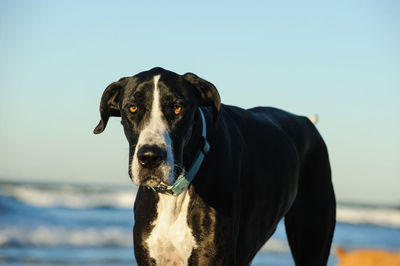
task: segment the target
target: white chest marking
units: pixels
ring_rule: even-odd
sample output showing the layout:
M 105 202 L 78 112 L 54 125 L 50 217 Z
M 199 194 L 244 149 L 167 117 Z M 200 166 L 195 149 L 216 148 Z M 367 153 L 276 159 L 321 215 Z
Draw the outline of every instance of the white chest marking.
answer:
M 196 248 L 196 242 L 191 230 L 188 226 L 187 221 L 187 216 L 190 198 L 189 193 L 186 191 L 176 196 L 159 194 L 160 199 L 157 205 L 157 218 L 153 223 L 154 227 L 146 242 L 149 249 L 149 255 L 156 260 L 157 265 L 186 265 L 193 249 Z

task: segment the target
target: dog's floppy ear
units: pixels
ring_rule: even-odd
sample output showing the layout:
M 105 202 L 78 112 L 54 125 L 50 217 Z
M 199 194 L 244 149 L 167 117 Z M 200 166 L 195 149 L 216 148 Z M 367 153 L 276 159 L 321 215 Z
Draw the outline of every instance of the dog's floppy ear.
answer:
M 108 120 L 110 116 L 120 117 L 119 98 L 121 90 L 127 83 L 127 78 L 121 78 L 119 81 L 111 83 L 105 90 L 103 93 L 100 104 L 100 111 L 101 119 L 99 123 L 94 130 L 94 134 L 99 134 L 103 132 L 107 124 Z
M 200 98 L 201 100 L 200 105 L 208 106 L 212 106 L 214 110 L 214 114 L 217 115 L 219 114 L 221 103 L 220 96 L 215 86 L 211 83 L 203 79 L 192 73 L 187 73 L 183 75 L 183 78 L 187 81 L 196 89 L 196 93 Z

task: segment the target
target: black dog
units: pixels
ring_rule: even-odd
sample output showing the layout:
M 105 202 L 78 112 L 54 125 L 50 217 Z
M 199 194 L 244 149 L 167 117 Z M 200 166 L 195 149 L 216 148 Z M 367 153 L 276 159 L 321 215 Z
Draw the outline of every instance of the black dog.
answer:
M 249 265 L 258 251 L 274 232 L 279 221 L 284 217 L 288 240 L 296 265 L 326 265 L 329 254 L 335 223 L 336 205 L 327 150 L 323 140 L 313 124 L 307 119 L 275 108 L 259 107 L 248 110 L 221 104 L 219 95 L 214 85 L 190 73 L 179 75 L 158 67 L 131 77 L 123 78 L 107 87 L 100 102 L 101 121 L 93 133 L 99 134 L 104 130 L 110 116 L 121 116 L 125 134 L 129 143 L 129 173 L 134 183 L 139 186 L 134 208 L 135 217 L 134 236 L 135 257 L 139 265 Z

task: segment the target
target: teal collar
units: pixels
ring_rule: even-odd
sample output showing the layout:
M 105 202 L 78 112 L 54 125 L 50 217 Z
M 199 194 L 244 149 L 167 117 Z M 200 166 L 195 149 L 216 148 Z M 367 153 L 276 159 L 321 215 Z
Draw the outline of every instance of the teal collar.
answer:
M 210 145 L 207 141 L 206 134 L 206 123 L 204 115 L 201 109 L 198 108 L 202 121 L 202 137 L 203 147 L 198 151 L 194 161 L 192 165 L 187 172 L 179 176 L 178 178 L 172 186 L 166 186 L 161 184 L 158 186 L 153 188 L 154 191 L 159 192 L 172 194 L 177 195 L 186 190 L 198 172 L 201 166 L 205 156 L 210 149 Z

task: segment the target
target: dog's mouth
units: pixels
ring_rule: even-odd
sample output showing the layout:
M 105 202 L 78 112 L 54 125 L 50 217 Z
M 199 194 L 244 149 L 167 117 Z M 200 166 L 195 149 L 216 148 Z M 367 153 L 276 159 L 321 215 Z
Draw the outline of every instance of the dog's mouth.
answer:
M 145 178 L 141 185 L 142 186 L 146 188 L 154 191 L 159 193 L 168 194 L 173 194 L 171 189 L 172 189 L 173 186 L 167 184 L 161 180 L 157 177 L 151 176 L 149 176 Z
M 175 181 L 180 178 L 182 173 L 184 173 L 184 170 L 180 167 L 175 167 L 173 172 L 171 173 L 169 178 L 165 178 L 161 177 L 155 173 L 150 173 L 141 179 L 140 186 L 143 186 L 147 188 L 155 190 L 159 192 L 163 192 L 163 191 L 172 189 L 173 186 Z
M 140 185 L 143 186 L 151 188 L 151 187 L 155 187 L 159 186 L 162 182 L 161 178 L 158 177 L 154 175 L 149 175 L 145 177 L 142 180 Z
M 163 166 L 166 164 L 163 164 L 158 167 L 154 169 L 150 169 L 142 167 L 139 168 L 139 171 L 137 177 L 136 177 L 138 181 L 137 185 L 148 187 L 154 187 L 158 186 L 161 182 L 168 183 L 169 179 L 168 180 L 169 173 L 168 169 Z

